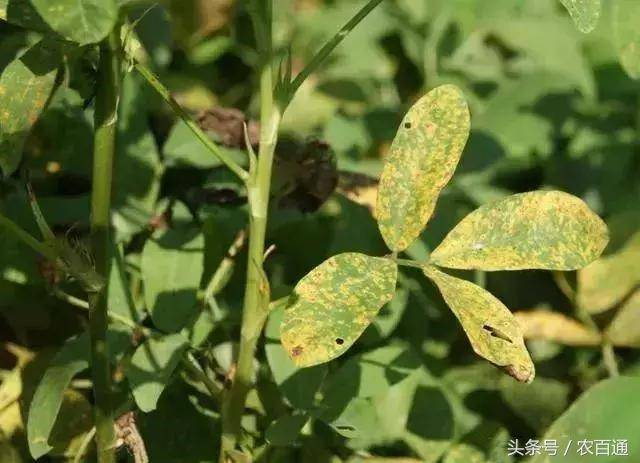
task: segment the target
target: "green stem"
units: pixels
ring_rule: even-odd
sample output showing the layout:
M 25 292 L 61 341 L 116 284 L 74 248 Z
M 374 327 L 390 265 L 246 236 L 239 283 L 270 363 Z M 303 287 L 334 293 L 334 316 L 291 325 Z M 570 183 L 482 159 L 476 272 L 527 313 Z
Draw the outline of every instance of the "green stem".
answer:
M 0 215 L 0 227 L 4 228 L 25 244 L 44 257 L 55 263 L 59 259 L 56 251 L 46 244 L 36 239 L 10 219 L 1 214 Z
M 189 128 L 203 145 L 227 167 L 234 173 L 244 182 L 248 180 L 249 174 L 230 157 L 217 146 L 202 130 L 173 97 L 168 89 L 164 86 L 153 72 L 143 64 L 136 62 L 134 67 L 144 78 L 148 83 L 169 105 L 175 113 Z
M 367 4 L 352 17 L 316 54 L 311 60 L 295 78 L 290 87 L 289 98 L 290 100 L 307 78 L 321 66 L 324 61 L 328 58 L 335 49 L 361 21 L 365 19 L 383 0 L 369 0 Z
M 274 99 L 274 88 L 272 64 L 271 0 L 263 0 L 264 17 L 255 17 L 255 22 L 262 21 L 260 31 L 265 36 L 262 42 L 262 65 L 260 77 L 261 112 L 261 131 L 258 163 L 247 185 L 250 209 L 250 218 L 248 260 L 240 344 L 235 373 L 230 391 L 226 395 L 223 410 L 222 426 L 223 434 L 221 444 L 220 461 L 226 462 L 229 453 L 234 451 L 241 431 L 241 419 L 243 415 L 247 395 L 252 386 L 255 350 L 268 313 L 268 298 L 265 298 L 265 279 L 263 267 L 267 220 L 273 159 L 281 117 L 280 111 Z
M 93 183 L 91 199 L 91 247 L 97 273 L 107 279 L 109 272 L 110 213 L 113 164 L 116 146 L 118 111 L 121 83 L 120 39 L 119 28 L 116 28 L 100 46 L 100 61 L 98 73 L 94 123 L 94 150 Z M 109 360 L 107 337 L 108 319 L 106 286 L 100 290 L 89 294 L 89 330 L 91 341 L 91 360 L 94 390 L 94 421 L 96 428 L 97 463 L 115 463 L 115 438 L 111 392 L 112 381 Z
M 611 343 L 606 338 L 606 336 L 603 336 L 603 340 L 601 348 L 602 350 L 603 361 L 609 375 L 609 377 L 615 377 L 619 376 L 619 370 L 613 347 Z

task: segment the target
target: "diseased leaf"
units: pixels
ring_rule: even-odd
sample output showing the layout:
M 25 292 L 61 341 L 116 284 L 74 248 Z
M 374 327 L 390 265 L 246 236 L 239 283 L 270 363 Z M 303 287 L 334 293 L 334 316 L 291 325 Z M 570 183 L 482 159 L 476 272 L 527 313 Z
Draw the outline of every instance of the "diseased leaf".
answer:
M 579 30 L 584 33 L 589 33 L 596 28 L 601 12 L 601 0 L 559 0 L 568 11 Z
M 408 112 L 402 122 L 387 156 L 380 180 L 376 210 L 376 215 L 381 233 L 388 247 L 392 250 L 398 252 L 407 248 L 419 235 L 432 215 L 440 192 L 449 181 L 458 163 L 470 131 L 470 118 L 468 106 L 461 91 L 453 85 L 444 85 L 433 90 L 420 99 Z
M 298 367 L 306 367 L 326 362 L 340 356 L 356 341 L 384 304 L 390 301 L 394 294 L 397 275 L 397 265 L 389 259 L 372 257 L 356 253 L 344 253 L 330 258 L 309 273 L 296 285 L 288 306 L 285 310 L 281 328 L 281 341 L 283 346 Z
M 578 272 L 577 283 L 578 281 L 577 302 L 580 307 L 593 314 L 603 312 L 611 308 L 629 294 L 640 282 L 640 231 L 634 235 L 620 251 L 614 254 L 608 255 L 597 260 Z
M 33 7 L 50 28 L 66 39 L 84 45 L 100 42 L 115 26 L 118 15 L 118 6 L 115 0 L 30 0 Z
M 570 270 L 582 268 L 600 256 L 608 241 L 608 231 L 604 222 L 579 198 L 559 191 L 534 191 L 515 195 L 482 206 L 465 217 L 445 238 L 431 255 L 431 262 L 439 266 L 458 269 L 476 269 L 489 271 L 531 269 Z
M 612 321 L 606 329 L 605 333 L 607 338 L 616 346 L 625 347 L 640 347 L 640 289 L 637 289 L 620 308 Z
M 633 0 L 616 0 L 613 5 L 613 21 L 615 41 L 622 66 L 629 76 L 635 79 L 640 78 L 640 29 L 638 25 L 640 22 L 640 2 Z
M 158 338 L 150 338 L 138 347 L 132 357 L 130 362 L 125 371 L 137 405 L 142 411 L 147 412 L 155 410 L 159 398 L 166 386 L 171 375 L 180 361 L 183 353 L 188 345 L 188 341 L 182 334 L 178 333 Z
M 175 332 L 184 327 L 188 320 L 196 313 L 196 293 L 202 276 L 204 241 L 203 235 L 191 229 L 176 228 L 168 230 L 156 238 L 152 238 L 145 244 L 142 255 L 141 267 L 144 284 L 145 301 L 155 325 L 162 330 L 169 332 Z
M 579 322 L 560 313 L 544 309 L 536 309 L 538 310 L 516 312 L 514 315 L 522 330 L 525 339 L 536 340 L 543 340 L 557 342 L 564 345 L 575 346 L 598 346 L 601 342 L 601 337 L 599 333 L 588 328 Z
M 0 77 L 0 167 L 5 175 L 10 175 L 16 170 L 21 160 L 25 141 L 35 123 L 43 110 L 54 87 L 58 67 L 60 63 L 60 57 L 56 48 L 49 42 L 42 40 L 18 58 L 14 60 L 5 68 Z
M 437 285 L 445 301 L 454 313 L 462 325 L 470 341 L 475 352 L 497 366 L 503 367 L 506 372 L 520 382 L 531 382 L 535 374 L 535 369 L 524 343 L 521 330 L 513 315 L 500 301 L 487 291 L 467 281 L 450 276 L 431 266 L 425 266 L 423 270 L 425 275 Z

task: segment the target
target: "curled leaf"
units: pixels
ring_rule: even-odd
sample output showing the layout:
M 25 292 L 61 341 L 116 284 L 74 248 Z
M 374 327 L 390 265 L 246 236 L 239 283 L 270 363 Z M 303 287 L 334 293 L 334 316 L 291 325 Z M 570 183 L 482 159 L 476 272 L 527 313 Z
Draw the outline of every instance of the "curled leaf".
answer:
M 584 33 L 588 33 L 594 30 L 600 17 L 601 9 L 601 0 L 560 0 L 561 4 L 566 8 L 580 32 Z
M 531 269 L 570 270 L 582 268 L 600 256 L 608 241 L 608 231 L 604 222 L 579 198 L 559 191 L 534 191 L 515 195 L 482 206 L 465 217 L 445 238 L 431 255 L 432 263 L 439 266 L 460 269 L 476 269 L 489 271 Z
M 637 232 L 619 252 L 601 258 L 597 260 L 578 272 L 578 283 L 577 302 L 580 307 L 591 313 L 601 313 L 611 308 L 632 292 L 635 287 L 640 284 L 640 232 Z
M 380 180 L 376 210 L 376 215 L 381 233 L 388 247 L 396 252 L 406 249 L 419 235 L 432 215 L 440 192 L 452 177 L 466 143 L 470 129 L 470 118 L 468 106 L 461 91 L 453 85 L 444 85 L 433 90 L 417 101 L 404 118 L 389 151 Z
M 306 367 L 326 362 L 343 354 L 358 338 L 373 319 L 383 305 L 391 300 L 394 294 L 397 276 L 397 265 L 389 259 L 372 257 L 356 253 L 344 253 L 330 258 L 306 275 L 296 286 L 285 311 L 281 327 L 281 343 L 297 367 Z
M 599 333 L 588 328 L 579 322 L 560 313 L 544 309 L 536 309 L 538 310 L 516 312 L 514 315 L 523 332 L 524 339 L 553 341 L 564 345 L 575 346 L 596 346 L 601 344 L 601 337 Z
M 431 266 L 423 266 L 423 273 L 435 283 L 446 302 L 460 322 L 475 352 L 492 363 L 503 368 L 509 375 L 521 382 L 531 383 L 535 375 L 535 368 L 524 343 L 521 329 L 512 313 L 496 298 L 484 289 L 465 280 L 459 279 L 446 274 Z

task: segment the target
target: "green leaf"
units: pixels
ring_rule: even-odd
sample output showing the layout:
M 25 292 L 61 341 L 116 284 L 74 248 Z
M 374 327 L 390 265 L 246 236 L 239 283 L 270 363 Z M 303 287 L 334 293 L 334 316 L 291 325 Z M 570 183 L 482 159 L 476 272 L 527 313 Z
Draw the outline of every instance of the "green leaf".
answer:
M 90 346 L 88 335 L 85 333 L 69 340 L 54 357 L 39 383 L 35 392 L 29 408 L 27 423 L 27 433 L 30 454 L 36 459 L 46 454 L 53 449 L 53 442 L 50 442 L 52 431 L 63 402 L 65 392 L 74 376 L 89 367 Z M 110 330 L 108 337 L 111 358 L 115 357 L 130 341 L 130 336 L 126 331 Z
M 389 248 L 396 252 L 406 249 L 420 234 L 434 211 L 438 195 L 451 178 L 458 163 L 470 131 L 470 118 L 468 106 L 461 91 L 453 85 L 444 85 L 433 90 L 420 99 L 408 112 L 404 118 L 387 156 L 386 161 L 380 180 L 376 213 L 380 231 Z
M 343 354 L 356 341 L 384 304 L 390 301 L 394 294 L 397 275 L 397 265 L 389 259 L 371 257 L 356 253 L 344 253 L 330 258 L 306 275 L 296 286 L 286 309 L 281 327 L 281 343 L 297 367 L 306 367 L 326 362 Z
M 506 372 L 520 382 L 531 382 L 535 374 L 535 368 L 524 343 L 521 330 L 512 313 L 496 298 L 484 289 L 469 282 L 448 275 L 431 266 L 425 266 L 423 270 L 425 275 L 437 285 L 445 301 L 462 325 L 470 341 L 475 352 L 495 365 L 503 367 Z
M 572 439 L 573 443 L 567 455 L 561 457 L 562 463 L 596 463 L 600 461 L 615 462 L 623 462 L 633 458 L 640 446 L 640 422 L 637 418 L 640 413 L 640 403 L 637 399 L 638 390 L 640 390 L 640 378 L 634 377 L 619 377 L 603 381 L 586 391 L 546 432 L 543 439 L 557 440 L 561 448 L 567 446 Z M 616 456 L 611 452 L 609 457 L 593 455 L 581 455 L 577 450 L 577 437 L 581 440 L 606 440 L 610 441 L 622 439 L 626 440 L 629 456 Z M 551 463 L 559 460 L 547 453 L 543 452 L 530 459 L 531 463 Z
M 160 396 L 166 387 L 171 375 L 179 363 L 185 350 L 188 346 L 188 341 L 182 334 L 178 333 L 158 338 L 150 338 L 137 348 L 125 370 L 132 391 L 137 405 L 142 411 L 147 412 L 155 410 Z
M 613 8 L 613 16 L 614 34 L 619 56 L 622 66 L 629 76 L 635 79 L 640 78 L 640 28 L 637 27 L 640 22 L 640 3 L 635 0 L 615 0 Z
M 141 267 L 144 284 L 144 292 L 146 304 L 155 325 L 163 331 L 174 332 L 182 328 L 195 313 L 196 307 L 196 295 L 203 269 L 203 258 L 204 240 L 203 235 L 191 229 L 176 228 L 168 230 L 156 238 L 149 239 L 143 248 Z
M 320 365 L 310 368 L 302 369 L 298 369 L 280 344 L 270 343 L 265 346 L 266 355 L 268 363 L 275 381 L 282 393 L 294 408 L 306 410 L 312 408 L 316 394 L 326 375 L 327 369 L 326 365 Z
M 577 302 L 580 307 L 591 313 L 600 313 L 609 309 L 629 295 L 640 282 L 640 232 L 637 232 L 621 250 L 614 254 L 608 255 L 597 260 L 578 272 L 577 283 L 578 281 Z
M 285 415 L 272 422 L 266 432 L 266 438 L 269 443 L 274 446 L 290 446 L 294 444 L 301 430 L 309 420 L 309 416 L 305 414 L 294 414 L 292 415 Z
M 99 42 L 109 34 L 115 26 L 118 15 L 118 6 L 115 0 L 30 0 L 33 7 L 50 28 L 66 39 L 84 45 Z
M 582 268 L 600 256 L 608 241 L 608 231 L 604 222 L 580 199 L 566 193 L 555 191 L 535 191 L 510 196 L 502 200 L 486 204 L 466 216 L 445 238 L 432 254 L 431 262 L 436 265 L 455 269 L 504 270 L 535 269 L 570 270 Z
M 5 68 L 0 77 L 0 167 L 6 176 L 13 173 L 17 168 L 21 160 L 25 141 L 35 123 L 43 110 L 54 87 L 58 67 L 60 63 L 60 57 L 56 48 L 43 39 L 18 58 L 14 60 Z
M 568 11 L 579 30 L 584 33 L 589 33 L 596 28 L 601 12 L 601 0 L 559 0 Z

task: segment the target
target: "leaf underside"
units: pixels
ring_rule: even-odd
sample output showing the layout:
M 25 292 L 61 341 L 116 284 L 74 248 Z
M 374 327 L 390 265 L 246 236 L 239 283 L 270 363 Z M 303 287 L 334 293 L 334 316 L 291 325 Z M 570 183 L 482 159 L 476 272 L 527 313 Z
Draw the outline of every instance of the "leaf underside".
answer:
M 536 191 L 514 195 L 482 206 L 465 217 L 445 238 L 431 255 L 431 262 L 439 266 L 458 269 L 476 269 L 489 271 L 530 269 L 571 270 L 582 268 L 599 257 L 608 242 L 608 231 L 604 222 L 580 199 L 567 193 L 555 191 Z
M 561 4 L 566 8 L 580 32 L 588 33 L 594 30 L 598 23 L 601 11 L 601 0 L 560 0 Z
M 535 375 L 535 368 L 524 343 L 522 332 L 512 313 L 494 296 L 482 288 L 467 281 L 450 276 L 431 266 L 425 266 L 423 270 L 425 275 L 435 283 L 446 302 L 460 322 L 475 352 L 492 363 L 503 368 L 510 375 L 520 382 L 531 382 Z
M 285 310 L 281 328 L 281 343 L 297 367 L 306 367 L 326 362 L 335 358 L 344 353 L 357 339 L 371 322 L 383 305 L 392 299 L 395 289 L 397 274 L 397 265 L 389 259 L 372 257 L 356 253 L 345 253 L 330 258 L 306 275 L 295 287 L 288 306 Z

